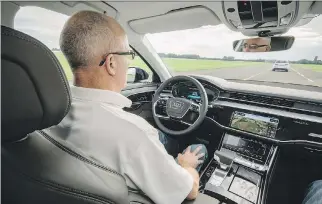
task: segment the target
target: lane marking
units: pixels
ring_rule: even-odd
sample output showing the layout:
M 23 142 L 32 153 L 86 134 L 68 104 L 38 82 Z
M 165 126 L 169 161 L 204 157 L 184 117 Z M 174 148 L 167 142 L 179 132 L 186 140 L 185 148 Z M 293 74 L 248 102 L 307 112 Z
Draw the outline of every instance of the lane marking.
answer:
M 314 81 L 308 78 L 298 71 L 290 67 L 290 69 L 297 73 L 298 75 L 304 78 L 313 83 L 314 83 Z
M 268 71 L 269 70 L 271 69 L 268 69 L 264 71 L 253 75 L 247 78 L 243 79 L 244 80 L 248 80 L 255 77 L 260 75 Z

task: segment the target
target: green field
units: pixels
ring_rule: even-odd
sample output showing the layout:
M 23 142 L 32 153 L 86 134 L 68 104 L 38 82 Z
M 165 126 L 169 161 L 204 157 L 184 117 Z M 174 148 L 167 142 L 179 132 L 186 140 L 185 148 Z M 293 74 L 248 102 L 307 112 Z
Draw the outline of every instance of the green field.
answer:
M 296 64 L 295 66 L 300 68 L 309 69 L 314 70 L 312 71 L 322 72 L 322 65 L 305 64 Z
M 70 80 L 68 81 L 72 80 L 72 72 L 68 63 L 65 57 L 62 52 L 54 52 L 54 53 L 60 62 L 64 70 L 68 80 Z
M 175 72 L 186 72 L 200 70 L 206 70 L 224 68 L 236 68 L 255 65 L 266 64 L 263 62 L 255 62 L 233 61 L 211 60 L 184 59 L 174 58 L 163 58 L 162 60 L 168 68 Z M 67 76 L 68 80 L 72 80 L 72 73 L 68 63 L 64 55 L 60 52 L 54 52 L 61 64 Z M 133 61 L 130 66 L 134 66 L 139 67 L 145 70 L 152 76 L 151 71 L 143 61 L 138 56 Z M 314 71 L 322 72 L 322 65 L 300 64 L 296 64 L 292 66 L 301 68 L 310 69 Z
M 201 70 L 205 70 L 223 68 L 229 68 L 247 66 L 262 64 L 262 62 L 254 62 L 232 61 L 210 60 L 185 59 L 177 58 L 164 58 L 162 59 L 166 66 L 171 69 L 175 72 L 183 72 Z M 131 65 L 133 66 L 137 66 L 143 68 L 148 68 L 145 64 L 140 58 L 136 58 Z
M 186 59 L 170 58 L 164 58 L 163 61 L 167 67 L 171 68 L 174 72 L 183 72 L 201 70 L 205 70 L 223 68 L 232 68 L 245 66 L 249 66 L 253 65 L 262 64 L 262 62 L 251 62 L 235 61 L 231 61 L 211 60 Z
M 171 58 L 164 58 L 162 59 L 166 66 L 175 72 L 183 72 L 201 70 L 205 70 L 223 68 L 230 68 L 255 65 L 262 64 L 264 63 L 260 62 L 254 62 L 232 61 L 210 60 L 185 59 Z M 66 59 L 62 53 L 60 52 L 54 52 L 64 69 L 67 76 L 68 80 L 72 80 L 72 73 L 68 63 Z M 136 57 L 134 61 L 132 62 L 130 66 L 135 66 L 144 69 L 152 76 L 150 69 L 147 66 L 139 57 Z

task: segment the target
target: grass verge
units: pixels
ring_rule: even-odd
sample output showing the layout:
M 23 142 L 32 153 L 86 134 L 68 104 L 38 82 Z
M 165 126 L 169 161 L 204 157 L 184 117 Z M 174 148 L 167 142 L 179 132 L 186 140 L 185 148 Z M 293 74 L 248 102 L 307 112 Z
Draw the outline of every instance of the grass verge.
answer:
M 296 64 L 295 66 L 299 68 L 310 69 L 313 71 L 320 72 L 322 72 L 322 65 L 307 64 Z
M 206 70 L 224 68 L 237 68 L 241 67 L 259 65 L 264 64 L 266 63 L 260 62 L 255 62 L 233 61 L 212 60 L 192 59 L 170 58 L 162 58 L 163 61 L 168 68 L 175 72 L 182 72 L 202 70 Z M 65 72 L 68 79 L 68 80 L 72 80 L 72 72 L 68 63 L 65 57 L 62 53 L 63 52 L 54 52 L 61 64 Z M 139 67 L 147 71 L 150 75 L 150 77 L 152 76 L 151 71 L 144 62 L 145 61 L 141 60 L 138 56 L 132 62 L 130 66 L 134 66 Z

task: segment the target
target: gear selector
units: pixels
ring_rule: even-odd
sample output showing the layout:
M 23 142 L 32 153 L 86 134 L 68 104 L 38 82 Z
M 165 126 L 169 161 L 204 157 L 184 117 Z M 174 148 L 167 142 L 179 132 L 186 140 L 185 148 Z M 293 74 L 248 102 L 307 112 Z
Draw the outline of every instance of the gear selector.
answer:
M 225 152 L 219 151 L 217 150 L 214 154 L 214 159 L 218 164 L 217 168 L 215 170 L 211 176 L 208 182 L 210 184 L 216 186 L 220 186 L 223 181 L 229 172 L 230 169 L 234 159 L 234 155 L 229 153 L 230 152 Z
M 218 162 L 219 167 L 221 170 L 228 171 L 233 162 L 233 161 L 235 157 L 235 155 L 229 152 L 217 151 L 219 150 L 215 151 L 214 156 L 214 160 Z

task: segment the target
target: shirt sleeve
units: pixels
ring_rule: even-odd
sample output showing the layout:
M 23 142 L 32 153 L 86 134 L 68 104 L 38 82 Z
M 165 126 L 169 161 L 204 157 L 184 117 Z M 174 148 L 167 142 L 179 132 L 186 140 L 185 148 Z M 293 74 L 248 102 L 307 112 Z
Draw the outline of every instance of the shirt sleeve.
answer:
M 127 163 L 124 168 L 124 173 L 151 199 L 158 204 L 181 204 L 191 191 L 193 186 L 193 177 L 183 168 L 177 164 L 173 157 L 168 154 L 162 144 L 158 139 L 158 135 L 144 135 L 144 136 L 137 145 L 133 144 L 134 147 L 131 153 L 128 157 Z M 157 134 L 156 130 L 153 134 Z

